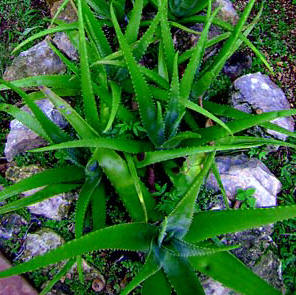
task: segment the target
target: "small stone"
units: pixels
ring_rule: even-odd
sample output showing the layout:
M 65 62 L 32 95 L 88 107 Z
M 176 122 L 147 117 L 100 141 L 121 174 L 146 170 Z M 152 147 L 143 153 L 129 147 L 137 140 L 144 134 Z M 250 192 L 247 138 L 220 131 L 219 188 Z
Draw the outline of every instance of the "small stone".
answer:
M 70 2 L 67 5 L 61 12 L 57 18 L 59 20 L 61 20 L 67 23 L 72 23 L 78 20 L 77 15 L 77 14 L 74 8 Z M 63 0 L 50 0 L 49 3 L 51 7 L 50 12 L 51 18 L 53 18 L 61 5 L 65 1 Z
M 234 157 L 224 156 L 226 157 L 217 157 L 216 160 L 217 166 L 219 170 L 221 178 L 223 184 L 227 195 L 229 199 L 234 200 L 238 189 L 256 188 L 254 195 L 256 199 L 256 207 L 266 207 L 275 206 L 277 203 L 277 195 L 281 189 L 281 183 L 268 169 L 262 162 L 255 158 L 250 159 L 244 155 L 239 155 Z M 207 181 L 207 187 L 215 191 L 219 191 L 219 187 L 213 174 L 211 173 Z
M 5 146 L 5 150 L 4 152 L 8 162 L 11 162 L 16 155 L 31 149 L 40 147 L 46 145 L 46 141 L 38 135 L 22 124 L 22 123 L 15 119 L 11 121 L 10 125 L 10 129 Z M 67 122 L 57 109 L 55 109 L 53 105 L 48 99 L 44 99 L 36 102 L 39 107 L 47 117 L 53 121 L 54 123 L 62 128 L 66 128 Z M 21 109 L 29 113 L 31 113 L 28 108 L 25 106 Z
M 7 68 L 4 74 L 4 79 L 9 81 L 16 80 L 32 76 L 47 75 L 59 74 L 65 72 L 66 68 L 60 59 L 51 49 L 48 45 L 46 41 L 42 41 L 31 48 L 23 52 L 17 57 L 13 61 L 11 66 Z
M 94 280 L 93 279 L 92 285 L 92 289 L 96 292 L 101 292 L 105 287 L 105 280 L 103 280 L 99 278 L 98 278 Z
M 234 87 L 235 91 L 232 95 L 231 100 L 233 107 L 242 111 L 249 113 L 254 113 L 258 109 L 262 110 L 262 112 L 267 112 L 283 110 L 290 110 L 290 105 L 283 91 L 275 84 L 271 81 L 269 77 L 258 72 L 259 73 L 245 75 L 234 81 Z M 294 121 L 292 117 L 283 117 L 270 121 L 294 133 Z M 268 134 L 281 140 L 286 140 L 288 136 L 272 130 L 265 130 Z
M 215 0 L 213 3 L 213 8 L 216 8 L 220 6 L 221 8 L 218 14 L 218 17 L 222 20 L 226 22 L 228 22 L 234 25 L 238 22 L 239 18 L 237 12 L 233 6 L 232 2 L 229 0 Z
M 33 234 L 28 234 L 26 240 L 24 244 L 24 251 L 22 257 L 22 261 L 27 261 L 31 259 L 36 256 L 42 255 L 62 245 L 64 242 L 63 238 L 56 233 L 50 229 L 43 228 L 43 229 Z

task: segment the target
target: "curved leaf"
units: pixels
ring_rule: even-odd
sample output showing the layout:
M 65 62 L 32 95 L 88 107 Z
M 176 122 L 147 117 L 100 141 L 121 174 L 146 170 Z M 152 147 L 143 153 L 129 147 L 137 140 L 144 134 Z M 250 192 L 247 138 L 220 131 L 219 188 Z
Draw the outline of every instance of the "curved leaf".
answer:
M 150 225 L 141 223 L 132 223 L 130 224 L 123 224 L 107 227 L 88 234 L 78 239 L 68 242 L 62 246 L 51 251 L 41 256 L 38 256 L 26 262 L 0 272 L 0 278 L 7 277 L 31 271 L 83 254 L 91 251 L 111 249 L 131 251 L 148 251 L 150 247 L 151 241 L 154 237 L 156 232 L 156 228 Z
M 255 274 L 249 269 L 239 260 L 233 255 L 229 253 L 225 252 L 221 252 L 212 255 L 197 257 L 193 257 L 189 258 L 189 260 L 194 269 L 203 273 L 222 283 L 223 285 L 232 289 L 242 294 L 249 295 L 279 295 L 282 293 L 269 285 L 262 279 Z
M 23 180 L 17 183 L 7 187 L 4 190 L 0 191 L 0 202 L 10 197 L 22 192 L 47 185 L 65 183 L 74 181 L 78 181 L 84 178 L 84 170 L 75 166 L 67 166 L 69 167 L 57 168 L 52 168 L 34 175 Z
M 195 214 L 190 228 L 185 238 L 187 241 L 194 242 L 200 241 L 223 234 L 236 232 L 254 228 L 273 223 L 283 220 L 296 217 L 296 204 L 291 206 L 283 206 L 271 208 L 242 209 L 234 210 L 208 211 L 199 212 Z
M 32 150 L 32 152 L 41 152 L 62 149 L 75 148 L 92 147 L 110 149 L 130 153 L 139 153 L 151 150 L 151 145 L 147 142 L 123 139 L 96 137 L 98 138 L 77 140 L 49 146 Z
M 37 192 L 32 195 L 20 199 L 15 201 L 10 202 L 6 205 L 0 206 L 0 214 L 4 214 L 13 211 L 32 205 L 47 199 L 57 195 L 71 191 L 81 185 L 77 184 L 51 184 L 53 185 L 49 185 L 40 191 Z

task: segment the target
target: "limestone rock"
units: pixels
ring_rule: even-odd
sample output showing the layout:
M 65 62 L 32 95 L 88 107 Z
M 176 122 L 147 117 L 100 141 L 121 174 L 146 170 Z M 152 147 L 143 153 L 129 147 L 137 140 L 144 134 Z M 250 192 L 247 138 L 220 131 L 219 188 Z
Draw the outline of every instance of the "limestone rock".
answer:
M 241 77 L 234 82 L 235 91 L 232 95 L 232 104 L 235 108 L 248 113 L 257 112 L 266 112 L 282 110 L 286 110 L 290 109 L 289 103 L 283 91 L 275 84 L 271 81 L 269 77 L 258 72 L 254 74 L 249 74 Z M 294 131 L 294 120 L 290 117 L 284 117 L 271 121 L 274 123 L 282 127 L 287 129 L 292 132 Z M 286 140 L 287 136 L 277 132 L 271 130 L 267 130 L 267 133 L 277 138 L 282 140 Z
M 238 22 L 239 18 L 239 17 L 231 1 L 229 0 L 215 0 L 213 3 L 213 8 L 219 7 L 220 5 L 221 9 L 219 13 L 218 12 L 218 17 L 222 20 L 226 22 L 228 22 L 234 25 Z
M 22 124 L 22 123 L 17 120 L 12 120 L 10 123 L 10 129 L 5 146 L 5 150 L 4 152 L 8 162 L 12 161 L 14 157 L 18 154 L 26 151 L 31 149 L 40 147 L 46 144 L 45 140 Z M 56 124 L 62 128 L 64 128 L 67 124 L 66 120 L 63 117 L 54 107 L 52 103 L 49 100 L 46 99 L 37 101 L 37 104 L 40 108 L 46 115 L 50 119 Z M 21 109 L 28 112 L 30 111 L 26 106 Z
M 63 193 L 64 194 L 56 195 L 43 201 L 27 207 L 28 210 L 33 214 L 45 217 L 50 219 L 57 220 L 61 220 L 67 216 L 70 206 L 74 198 L 75 197 L 71 194 L 67 194 Z M 35 193 L 41 189 L 34 189 L 36 190 L 31 190 L 23 193 L 23 196 L 27 197 Z
M 277 202 L 277 195 L 281 189 L 281 183 L 268 169 L 262 162 L 254 158 L 250 159 L 244 155 L 239 155 L 234 157 L 224 156 L 226 157 L 217 157 L 216 161 L 221 177 L 225 189 L 228 197 L 233 200 L 235 198 L 238 188 L 245 189 L 252 188 L 256 189 L 254 196 L 256 199 L 256 203 L 257 207 L 266 207 L 275 206 Z M 219 187 L 213 174 L 210 175 L 207 181 L 207 186 L 211 189 L 219 192 Z
M 12 65 L 6 69 L 4 75 L 4 79 L 9 81 L 14 80 L 25 78 L 31 76 L 48 75 L 59 74 L 65 72 L 66 68 L 58 56 L 51 50 L 46 41 L 42 41 L 26 51 L 22 52 L 19 56 L 14 59 Z
M 33 234 L 28 234 L 24 246 L 24 251 L 22 257 L 22 261 L 27 261 L 31 259 L 36 256 L 42 255 L 62 245 L 64 242 L 63 238 L 53 231 L 49 229 L 43 229 Z

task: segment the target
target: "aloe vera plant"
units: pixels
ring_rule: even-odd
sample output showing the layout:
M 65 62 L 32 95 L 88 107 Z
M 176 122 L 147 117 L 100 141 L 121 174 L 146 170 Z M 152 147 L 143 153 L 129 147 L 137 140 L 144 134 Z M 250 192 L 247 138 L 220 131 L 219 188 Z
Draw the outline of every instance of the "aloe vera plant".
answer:
M 243 42 L 250 46 L 247 36 L 253 26 L 244 27 L 255 0 L 250 0 L 237 26 L 233 28 L 217 19 L 218 9 L 212 11 L 211 1 L 151 1 L 155 7 L 155 17 L 149 22 L 146 30 L 142 31 L 146 25 L 141 16 L 148 1 L 136 0 L 131 11 L 127 11 L 124 1 L 91 1 L 76 0 L 78 22 L 70 25 L 60 23 L 55 27 L 35 35 L 18 46 L 16 50 L 41 36 L 60 31 L 79 34 L 79 65 L 71 61 L 51 43 L 50 46 L 66 65 L 70 74 L 32 77 L 10 82 L 0 80 L 0 90 L 11 89 L 17 92 L 33 113 L 27 113 L 10 104 L 0 104 L 0 110 L 10 114 L 47 141 L 50 145 L 30 152 L 62 150 L 72 166 L 49 169 L 6 188 L 0 192 L 0 202 L 4 200 L 9 202 L 0 208 L 0 214 L 14 211 L 51 197 L 58 193 L 80 190 L 75 212 L 75 239 L 48 253 L 0 273 L 0 278 L 31 271 L 64 260 L 69 260 L 43 291 L 44 295 L 77 261 L 80 277 L 82 281 L 81 255 L 91 251 L 107 249 L 144 252 L 147 256 L 142 269 L 121 293 L 128 294 L 142 284 L 142 294 L 171 294 L 173 288 L 179 294 L 204 294 L 195 270 L 210 276 L 242 294 L 276 294 L 280 293 L 253 273 L 228 251 L 240 245 L 226 247 L 216 242 L 215 236 L 260 226 L 296 216 L 296 206 L 261 209 L 230 209 L 215 161 L 216 152 L 244 149 L 269 144 L 296 147 L 292 144 L 274 140 L 240 135 L 242 131 L 257 125 L 295 137 L 294 133 L 268 122 L 277 118 L 296 114 L 295 109 L 255 115 L 246 114 L 228 107 L 206 102 L 199 104 L 196 98 L 201 98 L 232 53 Z M 181 192 L 181 196 L 173 210 L 164 216 L 156 209 L 157 201 L 150 192 L 142 172 L 152 163 L 166 172 L 171 181 L 170 186 Z M 193 14 L 206 7 L 206 15 L 196 16 L 205 26 L 196 46 L 181 56 L 174 48 L 171 28 L 174 24 L 185 30 L 191 30 L 183 25 L 190 20 L 182 17 L 192 14 L 185 11 L 192 6 Z M 200 189 L 211 169 L 221 187 L 228 210 L 217 212 L 195 212 L 194 207 Z M 106 191 L 111 184 L 127 211 L 131 222 L 113 225 L 106 224 Z M 35 104 L 35 99 L 48 98 L 69 123 L 74 131 L 70 134 L 53 124 Z M 221 41 L 225 41 L 220 52 L 212 64 L 203 69 L 202 64 L 205 49 Z M 188 159 L 195 164 L 184 169 L 184 181 L 180 182 L 171 177 L 170 166 L 178 167 L 178 158 Z M 141 122 L 144 136 L 116 133 L 116 124 L 131 124 Z M 139 63 L 150 47 L 155 46 L 159 57 L 153 69 L 144 66 Z M 208 32 L 213 22 L 227 30 L 214 40 L 208 40 Z M 113 26 L 119 44 L 110 44 L 103 30 L 104 25 Z M 84 235 L 84 225 L 89 206 L 92 212 L 93 232 Z M 40 191 L 23 199 L 9 201 L 15 195 L 37 187 L 44 187 Z M 82 101 L 83 113 L 79 113 L 65 98 L 74 96 Z M 217 125 L 206 129 L 195 120 L 196 116 L 209 119 Z M 38 90 L 28 94 L 21 89 L 35 86 Z M 184 74 L 180 73 L 179 64 L 188 61 Z M 130 22 L 123 28 L 121 21 L 124 14 Z M 219 116 L 230 118 L 228 122 L 222 121 Z M 134 99 L 137 104 L 134 111 L 131 107 Z M 176 21 L 172 13 L 180 18 Z

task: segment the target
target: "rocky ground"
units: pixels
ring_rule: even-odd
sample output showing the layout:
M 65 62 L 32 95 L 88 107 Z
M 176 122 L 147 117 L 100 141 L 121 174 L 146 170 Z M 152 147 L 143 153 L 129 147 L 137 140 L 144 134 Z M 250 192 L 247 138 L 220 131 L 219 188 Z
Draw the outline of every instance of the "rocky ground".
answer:
M 268 111 L 288 108 L 295 105 L 296 87 L 294 82 L 296 73 L 295 41 L 296 37 L 294 16 L 296 7 L 291 1 L 269 0 L 258 26 L 250 36 L 250 40 L 263 52 L 274 68 L 276 75 L 267 77 L 262 74 L 269 74 L 250 50 L 245 48 L 232 58 L 216 83 L 215 91 L 208 96 L 221 97 L 238 109 L 248 112 Z M 279 204 L 295 203 L 296 157 L 291 150 L 285 148 L 264 150 L 254 149 L 245 155 L 218 157 L 217 162 L 226 191 L 233 206 L 250 206 L 255 199 L 257 208 Z M 52 249 L 73 238 L 73 207 L 76 195 L 61 195 L 12 215 L 1 216 L 0 235 L 0 247 L 16 264 Z M 291 295 L 295 290 L 295 267 L 296 257 L 293 253 L 294 249 L 296 222 L 289 221 L 275 225 L 223 237 L 225 243 L 242 243 L 242 248 L 235 250 L 235 254 L 258 274 L 275 286 L 283 289 L 283 280 Z M 76 282 L 77 276 L 75 269 L 58 283 L 53 294 L 95 294 L 99 292 L 116 295 L 137 270 L 141 262 L 141 256 L 130 257 L 126 254 L 103 252 L 85 256 L 84 268 L 88 274 L 85 287 Z M 4 153 L 0 163 L 1 183 L 12 183 L 40 171 L 42 166 L 48 166 L 50 154 L 40 158 L 31 158 L 21 153 L 31 148 L 45 144 L 30 131 L 15 121 L 11 123 L 8 135 L 10 118 L 2 116 L 1 124 Z M 8 79 L 24 77 L 28 75 L 63 72 L 65 68 L 51 52 L 45 42 L 41 40 L 38 44 L 24 52 L 14 60 L 4 75 Z M 44 286 L 46 280 L 54 275 L 55 269 L 48 269 L 28 275 L 38 290 Z M 208 294 L 229 294 L 229 290 L 207 278 L 204 283 Z M 39 101 L 45 113 L 58 124 L 63 124 L 62 119 L 46 101 Z M 68 57 L 77 58 L 64 36 L 56 35 L 56 45 L 68 53 Z M 1 21 L 0 29 L 4 35 L 9 37 L 7 30 L 20 25 L 10 20 Z M 294 119 L 289 118 L 274 122 L 294 132 Z M 211 176 L 207 184 L 210 189 L 219 193 L 217 185 Z M 4 100 L 19 103 L 11 92 L 6 92 Z M 239 12 L 247 1 L 233 1 Z M 265 136 L 272 136 L 284 139 L 277 134 L 255 130 Z M 221 209 L 221 203 L 208 204 L 208 208 Z M 43 5 L 39 11 L 43 15 L 48 15 L 49 11 Z M 243 189 L 240 201 L 237 197 L 237 188 Z M 251 183 L 256 190 L 246 194 Z M 234 14 L 230 22 L 235 22 L 238 16 Z M 36 8 L 34 0 L 30 8 Z M 11 63 L 6 61 L 4 67 Z M 114 219 L 122 217 L 118 214 Z M 36 164 L 28 167 L 32 162 Z M 178 37 L 175 38 L 178 46 Z M 4 150 L 4 137 L 6 141 Z

